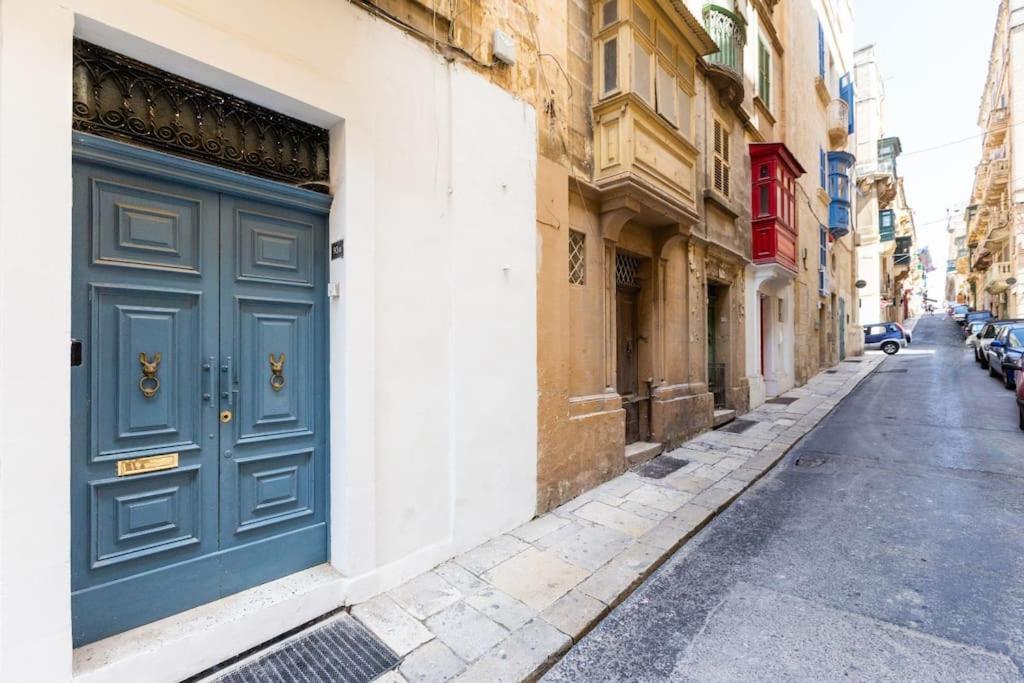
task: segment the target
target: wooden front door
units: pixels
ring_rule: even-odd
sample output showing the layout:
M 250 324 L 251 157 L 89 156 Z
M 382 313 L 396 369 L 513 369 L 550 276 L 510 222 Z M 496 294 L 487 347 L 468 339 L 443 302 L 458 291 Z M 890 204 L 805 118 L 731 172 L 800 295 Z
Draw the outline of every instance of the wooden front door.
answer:
M 326 211 L 303 208 L 317 200 L 297 191 L 278 197 L 273 183 L 243 179 L 214 185 L 200 174 L 200 165 L 104 141 L 105 157 L 77 149 L 74 164 L 72 335 L 83 343 L 81 363 L 72 368 L 72 506 L 71 589 L 73 640 L 76 647 L 327 561 Z
M 646 393 L 642 390 L 639 380 L 639 340 L 637 321 L 638 292 L 619 288 L 617 292 L 617 389 L 622 398 L 624 408 L 626 412 L 625 429 L 625 443 L 632 443 L 647 438 L 649 419 Z

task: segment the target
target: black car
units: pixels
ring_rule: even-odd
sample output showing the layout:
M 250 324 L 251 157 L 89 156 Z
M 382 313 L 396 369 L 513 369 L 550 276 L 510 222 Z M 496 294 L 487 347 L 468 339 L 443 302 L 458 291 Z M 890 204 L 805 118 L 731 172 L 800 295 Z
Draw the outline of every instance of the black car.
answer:
M 989 374 L 993 377 L 1000 377 L 1007 389 L 1014 389 L 1017 371 L 1022 369 L 1022 358 L 1024 358 L 1024 324 L 1016 324 L 1003 327 L 997 334 L 994 340 L 989 344 L 986 352 L 989 368 Z

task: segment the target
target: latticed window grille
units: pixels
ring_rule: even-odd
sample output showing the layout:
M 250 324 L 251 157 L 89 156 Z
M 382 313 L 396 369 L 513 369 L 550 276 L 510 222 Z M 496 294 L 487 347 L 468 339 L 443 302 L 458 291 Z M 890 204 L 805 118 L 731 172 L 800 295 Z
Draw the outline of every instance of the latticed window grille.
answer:
M 713 147 L 714 151 L 713 172 L 713 188 L 726 196 L 730 196 L 730 169 L 729 165 L 730 153 L 730 142 L 727 131 L 720 121 L 715 119 L 713 129 Z
M 640 288 L 639 271 L 641 262 L 639 258 L 626 254 L 618 253 L 616 257 L 616 282 L 617 286 L 629 288 Z
M 569 230 L 568 260 L 569 262 L 569 280 L 570 284 L 582 285 L 585 284 L 586 272 L 585 245 L 586 237 L 584 233 L 574 230 Z

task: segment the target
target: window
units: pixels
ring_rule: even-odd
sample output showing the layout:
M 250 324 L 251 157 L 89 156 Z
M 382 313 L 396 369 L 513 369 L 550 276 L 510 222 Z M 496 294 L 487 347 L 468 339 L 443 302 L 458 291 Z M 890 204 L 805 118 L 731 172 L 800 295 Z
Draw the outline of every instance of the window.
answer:
M 828 233 L 824 225 L 819 224 L 819 290 L 823 293 L 827 293 L 828 289 L 827 276 L 827 255 Z
M 819 19 L 818 24 L 818 51 L 819 71 L 819 75 L 823 80 L 825 77 L 825 39 L 823 27 Z
M 679 121 L 678 126 L 682 134 L 689 139 L 692 135 L 692 96 L 683 85 L 680 85 L 678 94 L 679 100 Z
M 602 27 L 606 27 L 618 20 L 618 0 L 606 0 L 602 6 Z
M 758 39 L 758 95 L 762 101 L 767 107 L 771 108 L 771 56 L 763 40 Z
M 584 233 L 570 229 L 569 234 L 568 256 L 569 264 L 569 280 L 570 284 L 585 285 L 586 266 L 585 253 L 585 243 L 586 237 Z
M 635 3 L 633 5 L 633 18 L 634 22 L 643 34 L 649 38 L 653 36 L 652 22 L 650 16 L 641 9 L 640 6 Z
M 887 332 L 885 326 L 879 325 L 870 326 L 867 331 L 869 335 L 883 335 Z
M 633 84 L 633 88 L 637 95 L 648 104 L 654 106 L 654 101 L 652 94 L 651 71 L 651 64 L 653 57 L 650 51 L 648 51 L 640 41 L 634 41 L 635 55 L 634 53 Z
M 886 209 L 879 212 L 879 240 L 883 242 L 895 240 L 895 226 L 894 211 L 891 209 Z
M 656 88 L 657 112 L 674 126 L 678 126 L 678 121 L 676 103 L 676 80 L 659 58 L 658 62 Z
M 713 129 L 713 147 L 714 151 L 713 172 L 713 187 L 727 198 L 730 194 L 730 180 L 729 176 L 730 144 L 728 132 L 720 121 L 715 119 Z
M 603 76 L 602 93 L 606 95 L 614 91 L 618 88 L 618 59 L 617 38 L 611 38 L 603 43 Z
M 821 188 L 827 190 L 827 160 L 825 152 L 823 148 L 819 148 L 819 162 L 820 184 Z
M 855 108 L 854 87 L 854 82 L 850 73 L 848 72 L 840 78 L 839 85 L 839 95 L 846 103 L 848 107 L 848 133 L 853 134 L 855 130 L 854 119 Z

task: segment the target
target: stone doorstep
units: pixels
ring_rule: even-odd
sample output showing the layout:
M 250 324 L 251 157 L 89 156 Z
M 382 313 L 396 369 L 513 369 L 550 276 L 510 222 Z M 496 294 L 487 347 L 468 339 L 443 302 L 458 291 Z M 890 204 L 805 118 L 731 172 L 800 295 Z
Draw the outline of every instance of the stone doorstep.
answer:
M 753 450 L 747 459 L 723 453 L 705 454 L 705 466 L 710 468 L 729 457 L 733 468 L 719 484 L 714 481 L 677 510 L 689 510 L 681 524 L 672 512 L 662 521 L 635 528 L 626 523 L 646 524 L 647 520 L 600 501 L 593 490 L 580 495 L 583 502 L 558 516 L 549 512 L 440 566 L 402 585 L 351 610 L 364 624 L 405 655 L 399 670 L 380 680 L 400 682 L 416 671 L 408 680 L 422 680 L 425 671 L 441 680 L 536 681 L 566 652 L 705 526 L 777 465 L 790 449 L 840 402 L 840 398 L 801 425 L 792 425 L 792 437 Z M 584 569 L 559 559 L 555 550 L 564 540 L 549 544 L 544 539 L 582 531 L 580 524 L 592 524 L 595 530 L 617 528 L 620 535 L 635 541 L 596 569 Z M 562 585 L 543 601 L 533 603 L 534 594 L 517 589 L 508 595 L 492 583 L 507 584 L 501 573 L 519 575 L 526 566 L 549 566 L 556 574 L 551 581 Z M 631 499 L 658 504 L 655 488 L 666 487 L 666 505 L 676 489 L 668 482 L 637 485 L 628 473 L 601 485 L 606 493 L 620 494 L 625 506 Z M 862 368 L 845 379 L 839 391 L 844 398 L 881 363 L 867 360 Z M 521 614 L 513 623 L 487 611 L 500 605 L 487 592 L 512 603 Z M 465 595 L 460 599 L 450 594 L 435 576 L 449 580 L 453 566 L 470 576 L 452 589 Z M 455 639 L 467 628 L 477 642 L 475 648 L 458 648 L 471 660 L 463 662 L 449 647 L 463 645 Z M 464 612 L 479 624 L 458 624 L 454 618 Z M 529 564 L 526 555 L 542 555 L 542 565 Z M 584 517 L 575 514 L 588 504 L 594 509 Z M 641 553 L 644 559 L 631 564 L 624 559 Z M 443 626 L 441 635 L 430 629 L 431 623 Z M 433 652 L 441 658 L 432 666 L 429 660 Z M 808 398 L 816 396 L 805 386 L 803 395 Z M 760 421 L 771 422 L 773 418 L 766 414 Z
M 625 446 L 625 458 L 627 463 L 627 467 L 637 466 L 646 462 L 661 454 L 664 449 L 664 443 L 644 442 L 640 441 L 629 444 Z

